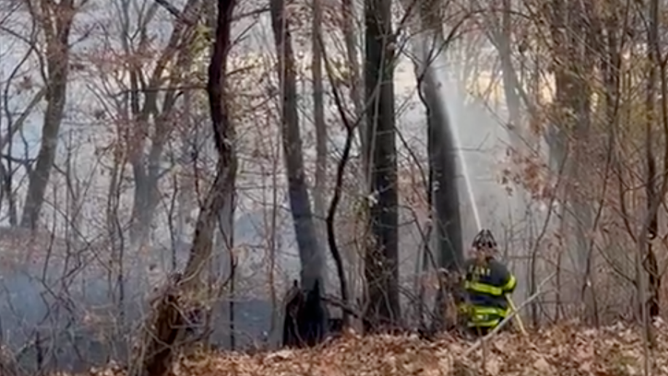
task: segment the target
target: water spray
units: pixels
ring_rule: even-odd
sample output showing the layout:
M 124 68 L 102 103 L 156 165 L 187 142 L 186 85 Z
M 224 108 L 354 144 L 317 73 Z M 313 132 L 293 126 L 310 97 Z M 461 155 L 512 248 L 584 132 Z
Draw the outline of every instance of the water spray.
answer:
M 451 135 L 452 135 L 454 144 L 461 171 L 464 178 L 465 186 L 477 230 L 480 231 L 482 227 L 481 221 L 474 192 L 472 187 L 471 180 L 466 160 L 463 152 L 458 130 L 454 125 L 454 122 L 452 118 L 452 109 L 456 106 L 448 106 L 448 94 L 444 89 L 444 83 L 448 81 L 443 70 L 436 66 L 432 66 L 433 73 L 441 84 L 437 86 L 438 93 L 440 98 L 444 98 L 445 103 L 443 104 L 450 118 L 446 125 Z M 434 60 L 438 60 L 443 66 L 447 66 L 442 52 L 438 52 Z

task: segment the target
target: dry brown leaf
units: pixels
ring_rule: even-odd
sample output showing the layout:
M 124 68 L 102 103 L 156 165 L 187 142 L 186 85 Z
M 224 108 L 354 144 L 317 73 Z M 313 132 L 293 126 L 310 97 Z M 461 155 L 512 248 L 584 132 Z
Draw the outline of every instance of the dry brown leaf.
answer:
M 173 369 L 175 376 L 248 376 L 281 375 L 292 376 L 307 375 L 330 376 L 402 376 L 413 375 L 428 376 L 473 375 L 485 374 L 482 370 L 483 364 L 488 375 L 521 376 L 541 376 L 564 375 L 594 376 L 619 374 L 632 375 L 641 375 L 644 353 L 638 328 L 628 327 L 620 324 L 598 330 L 583 328 L 571 323 L 543 329 L 527 338 L 518 335 L 504 334 L 490 339 L 483 362 L 482 351 L 474 352 L 468 359 L 462 356 L 472 343 L 446 335 L 433 342 L 426 342 L 414 336 L 391 336 L 387 335 L 363 337 L 353 333 L 347 333 L 340 339 L 320 348 L 299 350 L 284 350 L 249 355 L 225 352 L 194 355 L 180 360 Z M 664 322 L 656 322 L 657 347 L 652 354 L 656 374 L 668 375 L 668 329 Z M 87 376 L 125 376 L 118 366 L 88 372 Z
M 490 356 L 485 362 L 485 369 L 490 376 L 494 376 L 499 375 L 501 371 L 502 363 L 498 356 Z
M 538 371 L 545 374 L 550 374 L 554 371 L 552 366 L 541 356 L 533 363 L 533 367 Z

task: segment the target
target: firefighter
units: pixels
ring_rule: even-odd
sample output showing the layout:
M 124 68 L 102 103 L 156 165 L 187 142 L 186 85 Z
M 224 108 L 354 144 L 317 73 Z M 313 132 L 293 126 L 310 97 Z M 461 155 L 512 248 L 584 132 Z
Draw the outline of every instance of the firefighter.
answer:
M 465 315 L 468 329 L 476 335 L 484 335 L 495 328 L 509 313 L 509 306 L 506 294 L 512 294 L 516 286 L 516 278 L 503 264 L 494 258 L 497 252 L 497 244 L 490 230 L 483 229 L 475 237 L 472 244 L 474 257 L 465 261 L 464 268 L 465 277 L 464 286 L 466 299 L 460 308 Z

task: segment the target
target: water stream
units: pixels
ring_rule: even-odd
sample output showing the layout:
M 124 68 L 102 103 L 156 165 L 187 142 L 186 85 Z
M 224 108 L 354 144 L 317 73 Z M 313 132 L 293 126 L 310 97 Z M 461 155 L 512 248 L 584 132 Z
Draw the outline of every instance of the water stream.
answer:
M 455 114 L 456 105 L 449 103 L 453 97 L 448 91 L 456 89 L 456 85 L 449 84 L 446 71 L 448 65 L 444 54 L 441 52 L 436 55 L 432 66 L 434 76 L 438 82 L 437 89 L 438 97 L 442 99 L 446 114 L 448 115 L 449 119 L 444 126 L 449 128 L 448 130 L 452 136 L 454 144 L 454 151 L 459 162 L 460 171 L 464 180 L 464 189 L 465 189 L 477 231 L 479 231 L 482 227 L 480 215 L 475 193 L 471 181 L 471 177 L 466 158 L 464 154 L 457 124 L 459 123 Z
M 458 58 L 450 59 L 450 52 L 445 52 L 441 49 L 437 52 L 432 48 L 439 43 L 432 43 L 427 35 L 419 34 L 414 39 L 413 50 L 416 73 L 421 72 L 429 62 L 429 74 L 435 85 L 436 95 L 447 115 L 449 121 L 442 125 L 449 133 L 454 155 L 457 159 L 457 182 L 461 206 L 463 243 L 469 243 L 464 239 L 471 239 L 483 226 L 498 235 L 503 251 L 503 257 L 519 281 L 528 281 L 529 265 L 523 256 L 528 247 L 533 247 L 533 236 L 530 230 L 537 226 L 542 226 L 548 217 L 546 211 L 534 210 L 528 213 L 530 199 L 522 186 L 513 184 L 508 191 L 498 180 L 499 169 L 505 162 L 506 150 L 510 140 L 509 130 L 503 126 L 504 113 L 497 117 L 482 101 L 473 100 L 470 104 L 465 102 L 466 93 L 463 92 L 456 73 L 463 69 Z M 526 283 L 520 283 L 516 291 L 516 296 L 527 296 L 529 290 Z

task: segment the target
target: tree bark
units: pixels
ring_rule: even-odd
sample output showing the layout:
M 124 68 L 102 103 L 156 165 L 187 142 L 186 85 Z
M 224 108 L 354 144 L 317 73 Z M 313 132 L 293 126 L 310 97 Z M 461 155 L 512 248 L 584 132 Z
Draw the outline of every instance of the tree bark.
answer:
M 231 21 L 235 4 L 235 0 L 219 0 L 215 45 L 209 68 L 209 80 L 207 86 L 215 144 L 219 155 L 215 179 L 202 205 L 198 218 L 189 259 L 182 276 L 177 278 L 173 286 L 165 291 L 155 306 L 152 318 L 144 333 L 142 346 L 135 359 L 129 374 L 133 376 L 164 376 L 169 372 L 176 353 L 183 344 L 186 329 L 184 315 L 199 307 L 198 295 L 202 293 L 202 271 L 206 270 L 212 251 L 212 239 L 219 214 L 234 190 L 234 184 L 237 166 L 234 144 L 235 133 L 225 102 L 225 72 L 230 43 L 230 35 Z
M 586 269 L 589 243 L 587 233 L 592 227 L 593 220 L 591 206 L 583 191 L 583 187 L 588 183 L 587 158 L 588 158 L 587 141 L 589 137 L 591 120 L 591 87 L 589 80 L 593 67 L 591 55 L 585 46 L 592 45 L 591 30 L 586 19 L 587 8 L 575 1 L 561 2 L 555 0 L 552 4 L 552 36 L 555 49 L 553 60 L 555 75 L 556 97 L 555 104 L 557 124 L 551 124 L 553 134 L 550 152 L 553 165 L 560 166 L 565 163 L 569 184 L 565 187 L 564 200 L 571 207 L 568 225 L 574 229 L 575 245 L 571 247 L 573 267 L 579 278 L 578 287 L 587 283 Z M 574 151 L 572 158 L 566 160 L 569 149 Z M 575 144 L 571 144 L 569 140 L 574 140 Z
M 361 71 L 358 56 L 358 44 L 356 40 L 356 27 L 355 29 L 356 16 L 355 7 L 352 0 L 342 0 L 341 5 L 341 9 L 343 16 L 343 30 L 347 59 L 350 71 L 350 95 L 353 103 L 355 114 L 359 117 L 358 134 L 360 142 L 361 150 L 367 150 L 367 136 L 365 131 L 367 128 L 363 119 L 365 108 L 362 97 L 363 84 L 361 86 L 360 71 Z M 365 185 L 369 175 L 367 153 L 362 153 L 362 175 Z
M 430 173 L 430 189 L 432 218 L 434 218 L 434 229 L 432 233 L 436 240 L 436 247 L 438 258 L 438 267 L 451 272 L 458 272 L 463 262 L 462 231 L 458 187 L 456 146 L 443 94 L 439 89 L 443 84 L 439 79 L 434 67 L 443 65 L 439 63 L 444 61 L 442 50 L 446 44 L 440 23 L 441 18 L 436 10 L 442 5 L 439 0 L 434 0 L 420 4 L 420 22 L 423 32 L 418 41 L 418 52 L 421 62 L 417 65 L 419 94 L 425 107 L 428 126 L 428 150 Z M 442 283 L 437 293 L 435 305 L 436 312 L 433 330 L 441 330 L 445 324 L 443 320 L 449 312 L 442 311 L 446 306 L 443 301 L 451 291 L 447 291 L 448 286 Z
M 347 62 L 350 74 L 349 78 L 350 94 L 355 116 L 354 122 L 358 123 L 356 135 L 361 153 L 361 159 L 359 171 L 356 175 L 359 179 L 359 189 L 364 191 L 368 190 L 369 171 L 367 157 L 367 145 L 365 113 L 365 105 L 362 98 L 364 87 L 361 77 L 361 71 L 359 59 L 359 50 L 358 31 L 356 27 L 358 19 L 353 0 L 341 0 L 341 11 L 343 16 L 342 31 L 344 38 Z M 346 270 L 350 288 L 351 301 L 355 301 L 362 297 L 364 287 L 361 276 L 363 272 L 363 258 L 355 247 L 342 247 L 348 266 Z M 366 223 L 366 218 L 359 218 L 357 223 Z
M 500 36 L 497 38 L 497 42 L 501 64 L 505 100 L 509 111 L 509 134 L 512 146 L 518 154 L 525 148 L 521 147 L 528 142 L 527 137 L 529 133 L 524 131 L 525 127 L 522 121 L 520 96 L 517 91 L 521 88 L 517 73 L 513 65 L 511 52 L 512 33 L 511 18 L 512 8 L 511 0 L 503 0 L 503 7 Z
M 201 0 L 188 0 L 182 11 L 183 19 L 175 20 L 174 28 L 167 44 L 159 58 L 147 84 L 143 87 L 142 67 L 137 63 L 130 66 L 130 89 L 129 98 L 134 124 L 128 135 L 129 162 L 132 168 L 135 186 L 130 231 L 130 238 L 133 246 L 140 247 L 146 243 L 155 211 L 159 202 L 159 182 L 163 174 L 160 168 L 164 149 L 173 128 L 171 118 L 178 97 L 176 89 L 161 91 L 160 87 L 165 85 L 164 73 L 172 62 L 175 66 L 169 79 L 173 85 L 178 86 L 192 61 L 192 46 L 195 35 L 196 20 L 201 12 Z M 123 34 L 124 52 L 129 55 L 133 53 L 129 45 L 130 32 L 126 30 Z M 151 133 L 151 146 L 147 154 L 145 151 L 146 141 Z M 143 45 L 148 37 L 144 31 L 139 46 Z M 164 91 L 164 98 L 159 109 L 159 95 Z M 153 116 L 154 128 L 150 133 L 150 120 Z M 129 30 L 128 20 L 124 20 L 124 27 Z M 130 7 L 127 1 L 123 6 Z
M 30 174 L 25 204 L 20 223 L 21 227 L 35 229 L 37 225 L 50 175 L 55 158 L 58 142 L 58 136 L 63 119 L 68 87 L 70 46 L 69 41 L 70 32 L 75 14 L 74 0 L 64 0 L 58 3 L 42 0 L 39 4 L 39 10 L 31 6 L 32 16 L 41 21 L 46 43 L 46 68 L 47 74 L 46 91 L 47 106 L 44 116 L 40 149 L 37 156 L 35 167 Z
M 393 69 L 395 55 L 393 47 L 391 3 L 383 0 L 365 0 L 365 11 L 366 38 L 365 47 L 365 87 L 367 102 L 371 104 L 367 110 L 367 159 L 370 164 L 369 218 L 372 238 L 367 244 L 365 259 L 365 273 L 367 288 L 367 299 L 365 313 L 365 330 L 371 332 L 390 329 L 399 323 L 401 316 L 399 301 L 398 270 L 398 219 L 397 164 L 395 130 Z
M 649 71 L 647 82 L 646 105 L 646 135 L 645 143 L 647 168 L 646 185 L 646 202 L 647 212 L 653 214 L 649 223 L 647 248 L 643 263 L 643 267 L 647 273 L 649 294 L 646 303 L 646 313 L 650 319 L 660 315 L 660 301 L 659 297 L 661 278 L 656 255 L 652 244 L 658 235 L 658 211 L 651 212 L 653 203 L 658 200 L 662 201 L 657 192 L 657 181 L 660 177 L 657 173 L 656 160 L 653 149 L 655 135 L 653 130 L 656 120 L 656 92 L 657 71 L 661 64 L 661 59 L 658 55 L 660 50 L 659 29 L 659 9 L 658 0 L 651 0 L 649 5 L 648 53 Z
M 312 43 L 313 58 L 312 65 L 313 94 L 314 110 L 314 120 L 316 139 L 316 158 L 315 185 L 313 191 L 314 210 L 316 217 L 316 229 L 319 243 L 324 245 L 327 237 L 325 219 L 326 211 L 327 171 L 327 126 L 325 117 L 323 97 L 324 93 L 323 82 L 323 56 L 321 43 L 322 37 L 322 16 L 321 0 L 313 0 Z M 324 267 L 322 277 L 326 280 L 325 269 Z
M 430 168 L 432 176 L 433 209 L 436 220 L 435 234 L 438 240 L 439 267 L 452 271 L 458 270 L 463 261 L 462 234 L 457 176 L 457 154 L 452 127 L 445 104 L 446 100 L 438 89 L 442 84 L 435 73 L 433 64 L 422 66 L 422 82 L 418 83 L 422 88 L 421 92 L 427 113 L 428 129 L 428 144 Z M 421 8 L 422 21 L 425 28 L 423 62 L 438 61 L 444 51 L 441 50 L 446 44 L 440 25 L 439 19 L 435 17 L 433 9 L 439 6 L 440 0 L 435 0 L 430 7 L 425 2 Z
M 283 150 L 288 178 L 289 197 L 301 264 L 301 284 L 303 289 L 311 290 L 316 281 L 320 281 L 319 286 L 324 289 L 323 281 L 324 265 L 324 253 L 318 239 L 314 223 L 305 175 L 297 105 L 296 73 L 294 67 L 294 57 L 285 9 L 285 4 L 283 0 L 271 0 L 271 7 L 272 26 L 278 57 L 278 70 L 282 103 L 281 124 Z

